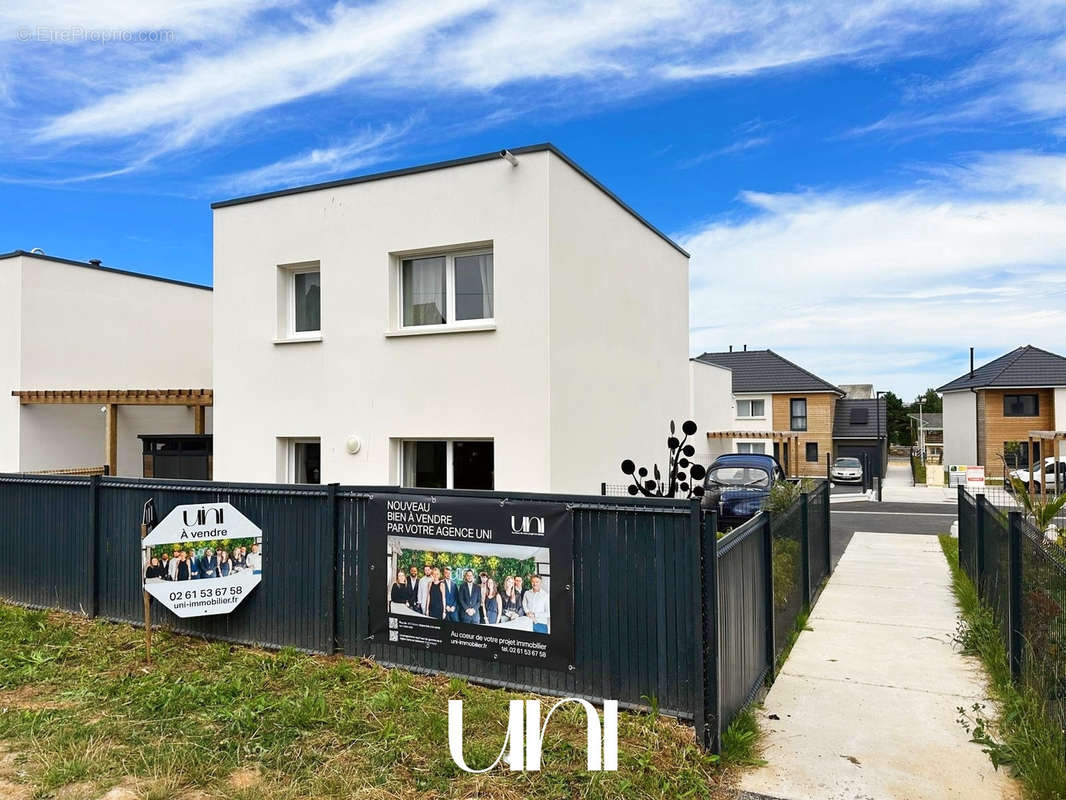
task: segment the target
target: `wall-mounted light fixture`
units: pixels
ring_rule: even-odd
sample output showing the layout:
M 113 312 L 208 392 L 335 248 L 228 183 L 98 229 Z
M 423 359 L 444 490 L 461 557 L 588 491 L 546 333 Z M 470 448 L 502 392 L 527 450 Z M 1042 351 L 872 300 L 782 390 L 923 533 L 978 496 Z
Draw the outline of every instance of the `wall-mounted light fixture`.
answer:
M 351 434 L 346 441 L 346 448 L 349 454 L 354 455 L 358 453 L 361 449 L 361 441 L 359 437 Z

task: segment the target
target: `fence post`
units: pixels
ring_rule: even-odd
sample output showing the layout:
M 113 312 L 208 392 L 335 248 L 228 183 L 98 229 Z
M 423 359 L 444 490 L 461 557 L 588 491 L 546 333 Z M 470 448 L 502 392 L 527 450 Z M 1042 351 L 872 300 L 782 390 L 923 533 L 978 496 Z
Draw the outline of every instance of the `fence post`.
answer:
M 356 548 L 355 590 L 357 601 L 355 605 L 355 643 L 354 652 L 361 657 L 365 657 L 369 652 L 369 587 L 371 579 L 369 573 L 374 567 L 369 564 L 367 518 L 369 511 L 369 505 L 374 499 L 369 499 L 365 501 L 364 513 L 358 516 L 359 521 L 352 533 Z M 348 630 L 352 629 L 352 621 L 348 619 Z M 353 650 L 349 645 L 349 651 Z
M 90 550 L 88 561 L 89 594 L 90 594 L 88 614 L 89 618 L 94 618 L 98 615 L 99 605 L 98 569 L 100 545 L 99 522 L 99 494 L 100 476 L 94 475 L 89 478 L 88 512 L 89 516 Z
M 1022 517 L 1020 512 L 1010 511 L 1008 515 L 1008 574 L 1009 578 L 1008 609 L 1009 654 L 1011 677 L 1016 681 L 1021 679 L 1023 635 L 1023 627 L 1021 601 L 1022 589 L 1021 527 Z
M 342 579 L 341 571 L 339 567 L 340 555 L 339 528 L 337 510 L 337 499 L 338 483 L 329 483 L 327 487 L 326 509 L 327 523 L 332 551 L 333 578 L 330 584 L 330 594 L 328 607 L 329 619 L 329 637 L 328 652 L 332 654 L 338 651 L 340 611 L 338 607 L 340 595 L 338 587 Z
M 601 482 L 601 496 L 606 496 L 607 494 L 607 486 L 606 482 Z
M 831 495 L 829 482 L 826 482 L 824 492 L 824 528 L 826 571 L 826 580 L 832 574 L 832 556 L 831 549 L 832 545 L 831 534 L 831 505 L 830 501 Z
M 801 503 L 800 507 L 801 517 L 801 537 L 802 551 L 801 555 L 802 573 L 802 584 L 805 608 L 809 608 L 812 596 L 811 589 L 811 570 L 809 540 L 809 494 L 805 492 L 800 495 Z
M 720 753 L 721 724 L 720 671 L 718 560 L 717 531 L 717 516 L 714 510 L 704 513 L 697 505 L 698 530 L 701 560 L 700 589 L 697 599 L 700 605 L 699 611 L 701 647 L 697 678 L 700 700 L 695 711 L 697 735 L 702 746 L 714 753 Z
M 974 555 L 973 561 L 974 569 L 973 581 L 978 597 L 984 599 L 982 591 L 984 566 L 985 506 L 987 502 L 984 493 L 978 493 L 976 497 L 976 521 L 973 539 Z
M 766 627 L 766 642 L 768 658 L 768 676 L 771 681 L 775 679 L 776 668 L 774 609 L 773 549 L 773 541 L 771 519 L 769 512 L 765 510 L 761 512 L 763 516 L 763 534 L 765 554 L 763 567 L 766 575 L 765 587 Z
M 827 485 L 831 483 L 831 454 L 827 452 L 826 455 L 826 479 Z

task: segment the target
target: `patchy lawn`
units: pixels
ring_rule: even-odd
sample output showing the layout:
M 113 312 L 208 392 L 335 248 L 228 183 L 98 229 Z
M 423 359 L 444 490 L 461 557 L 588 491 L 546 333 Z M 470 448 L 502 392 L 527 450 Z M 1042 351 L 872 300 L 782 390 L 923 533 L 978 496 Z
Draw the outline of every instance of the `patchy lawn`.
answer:
M 586 773 L 584 712 L 575 706 L 557 711 L 544 744 L 543 770 L 538 773 L 512 773 L 499 768 L 486 775 L 467 775 L 452 763 L 447 746 L 447 699 L 463 698 L 467 763 L 474 769 L 493 762 L 504 740 L 509 692 L 475 687 L 459 679 L 424 677 L 346 658 L 309 656 L 291 651 L 273 653 L 159 632 L 153 639 L 154 665 L 143 664 L 143 633 L 128 626 L 88 621 L 68 614 L 37 612 L 0 604 L 0 797 L 129 800 L 295 798 L 635 798 L 730 797 L 735 775 L 697 747 L 691 728 L 657 715 L 619 713 L 619 772 Z

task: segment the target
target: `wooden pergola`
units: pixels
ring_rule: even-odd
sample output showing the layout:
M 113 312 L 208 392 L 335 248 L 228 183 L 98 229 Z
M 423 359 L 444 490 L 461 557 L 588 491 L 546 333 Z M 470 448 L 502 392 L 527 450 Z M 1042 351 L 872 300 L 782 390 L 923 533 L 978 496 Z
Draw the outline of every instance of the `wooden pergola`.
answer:
M 1056 493 L 1066 487 L 1062 485 L 1058 463 L 1059 442 L 1066 441 L 1066 431 L 1050 431 L 1030 430 L 1028 434 L 1028 455 L 1031 460 L 1033 452 L 1033 443 L 1038 440 L 1041 444 L 1040 451 L 1040 457 L 1038 465 L 1041 472 L 1041 493 L 1046 501 L 1048 483 L 1044 469 L 1044 461 L 1050 455 L 1055 459 L 1053 460 Z M 1032 474 L 1034 463 L 1029 464 L 1030 475 L 1029 486 L 1030 498 L 1035 496 L 1035 488 Z M 1050 448 L 1045 448 L 1044 442 L 1050 442 Z
M 117 474 L 118 406 L 184 406 L 192 409 L 194 416 L 194 433 L 203 435 L 206 428 L 205 422 L 206 408 L 213 405 L 213 389 L 111 389 L 89 390 L 12 390 L 12 396 L 17 397 L 21 405 L 96 405 L 106 408 L 105 441 L 106 461 L 111 475 Z
M 789 431 L 758 431 L 742 430 L 740 431 L 713 431 L 706 434 L 708 439 L 764 439 L 780 444 L 779 453 L 784 454 L 787 444 L 787 463 L 781 464 L 790 477 L 798 475 L 798 457 L 799 437 L 796 433 Z

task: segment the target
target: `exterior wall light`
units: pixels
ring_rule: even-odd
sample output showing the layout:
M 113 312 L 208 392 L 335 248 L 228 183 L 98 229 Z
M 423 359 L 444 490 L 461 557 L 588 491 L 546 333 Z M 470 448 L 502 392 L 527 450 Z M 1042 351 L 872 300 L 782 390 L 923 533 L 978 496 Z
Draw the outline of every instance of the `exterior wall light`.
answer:
M 346 448 L 349 454 L 354 455 L 360 451 L 361 447 L 361 441 L 358 436 L 352 435 L 346 439 Z

